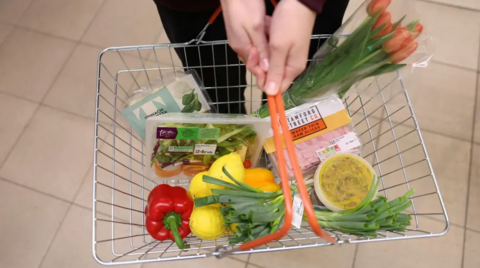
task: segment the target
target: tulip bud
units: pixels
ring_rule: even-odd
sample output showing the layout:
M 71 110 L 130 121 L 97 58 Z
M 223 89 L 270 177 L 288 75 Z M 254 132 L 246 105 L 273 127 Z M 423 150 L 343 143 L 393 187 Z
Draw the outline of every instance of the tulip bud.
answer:
M 374 36 L 374 38 L 378 38 L 382 37 L 391 33 L 393 26 L 393 24 L 392 23 L 388 23 L 381 31 Z
M 394 31 L 394 36 L 385 42 L 382 46 L 384 51 L 385 51 L 389 53 L 399 50 L 402 46 L 404 44 L 408 42 L 412 39 L 412 34 L 407 30 L 402 29 L 398 29 Z
M 391 54 L 390 55 L 390 61 L 393 63 L 398 63 L 404 60 L 408 57 L 416 50 L 418 46 L 418 42 L 413 40 L 411 40 L 411 41 L 407 43 L 401 48 L 395 52 Z
M 386 10 L 386 8 L 390 5 L 391 1 L 392 0 L 373 0 L 368 4 L 367 9 L 367 11 L 368 15 L 372 17 L 379 13 L 380 12 Z
M 423 25 L 421 23 L 417 23 L 415 27 L 412 32 L 413 39 L 416 39 L 423 31 Z
M 376 29 L 380 27 L 385 24 L 391 24 L 391 13 L 387 11 L 385 11 L 380 14 L 380 15 L 373 26 L 373 29 Z

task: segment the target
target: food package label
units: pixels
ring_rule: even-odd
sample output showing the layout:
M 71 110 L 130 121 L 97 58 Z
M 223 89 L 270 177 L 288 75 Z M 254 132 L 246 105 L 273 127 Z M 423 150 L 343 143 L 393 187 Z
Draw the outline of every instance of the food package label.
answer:
M 351 151 L 360 147 L 361 145 L 360 141 L 357 136 L 354 132 L 350 132 L 342 136 L 336 138 L 330 141 L 331 146 L 321 149 L 316 152 L 321 161 L 324 161 L 328 157 L 340 152 L 353 152 Z
M 299 194 L 296 194 L 294 195 L 293 206 L 292 225 L 298 229 L 300 229 L 303 217 L 304 209 L 303 202 Z
M 292 111 L 286 111 L 287 123 L 295 145 L 306 141 L 327 133 L 344 126 L 352 122 L 351 118 L 341 102 L 330 102 L 326 99 L 324 102 L 320 101 L 315 103 L 306 104 L 299 107 Z M 264 145 L 267 155 L 276 151 L 273 136 L 272 130 Z
M 210 107 L 199 87 L 192 74 L 191 74 L 178 78 L 173 82 L 166 86 L 159 89 L 154 90 L 154 92 L 120 112 L 123 116 L 138 134 L 145 140 L 145 122 L 148 117 L 153 117 L 171 112 L 184 112 L 188 113 L 209 111 Z

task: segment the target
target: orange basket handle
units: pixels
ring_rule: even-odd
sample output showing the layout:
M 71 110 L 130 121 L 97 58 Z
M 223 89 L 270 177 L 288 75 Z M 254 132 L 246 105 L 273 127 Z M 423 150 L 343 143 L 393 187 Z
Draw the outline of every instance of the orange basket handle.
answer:
M 292 224 L 292 197 L 286 168 L 285 159 L 282 141 L 282 137 L 279 130 L 279 124 L 276 117 L 279 117 L 285 143 L 288 154 L 293 166 L 295 178 L 300 195 L 304 205 L 304 210 L 306 214 L 309 225 L 316 234 L 330 243 L 335 243 L 335 239 L 323 231 L 319 225 L 315 216 L 313 207 L 304 182 L 303 175 L 300 169 L 294 148 L 292 135 L 288 127 L 281 92 L 274 96 L 268 96 L 268 102 L 271 119 L 271 123 L 274 135 L 274 140 L 277 151 L 279 174 L 281 179 L 285 205 L 285 212 L 284 223 L 281 229 L 274 233 L 243 244 L 240 247 L 241 250 L 247 250 L 267 243 L 273 240 L 277 240 L 284 236 L 289 230 Z

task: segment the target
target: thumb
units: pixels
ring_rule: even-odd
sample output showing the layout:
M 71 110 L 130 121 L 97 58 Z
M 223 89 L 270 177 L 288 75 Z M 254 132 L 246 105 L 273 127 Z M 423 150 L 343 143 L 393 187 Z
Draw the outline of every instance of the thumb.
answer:
M 252 46 L 257 48 L 259 55 L 260 62 L 260 66 L 265 72 L 268 71 L 269 63 L 269 54 L 268 43 L 266 35 L 265 28 L 264 24 L 263 24 L 258 28 L 251 33 L 250 34 L 250 38 L 252 42 Z

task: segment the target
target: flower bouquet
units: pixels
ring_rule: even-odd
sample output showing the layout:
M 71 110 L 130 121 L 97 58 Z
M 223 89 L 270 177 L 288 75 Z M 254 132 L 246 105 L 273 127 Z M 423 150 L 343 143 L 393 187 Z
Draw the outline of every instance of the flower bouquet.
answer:
M 376 76 L 396 71 L 412 63 L 406 62 L 407 58 L 412 58 L 416 63 L 423 62 L 428 62 L 432 55 L 427 46 L 429 39 L 423 32 L 423 26 L 418 19 L 413 19 L 413 0 L 389 0 L 372 0 L 364 3 L 342 26 L 329 40 L 322 45 L 308 68 L 292 85 L 283 95 L 283 100 L 286 110 L 295 107 L 310 99 L 336 94 L 343 97 L 354 84 L 365 78 Z M 263 118 L 269 116 L 268 104 L 264 104 L 254 115 Z M 354 24 L 360 18 L 361 22 L 358 26 Z M 399 18 L 392 20 L 394 15 Z M 417 53 L 416 57 L 410 56 Z M 422 34 L 424 38 L 419 38 Z

